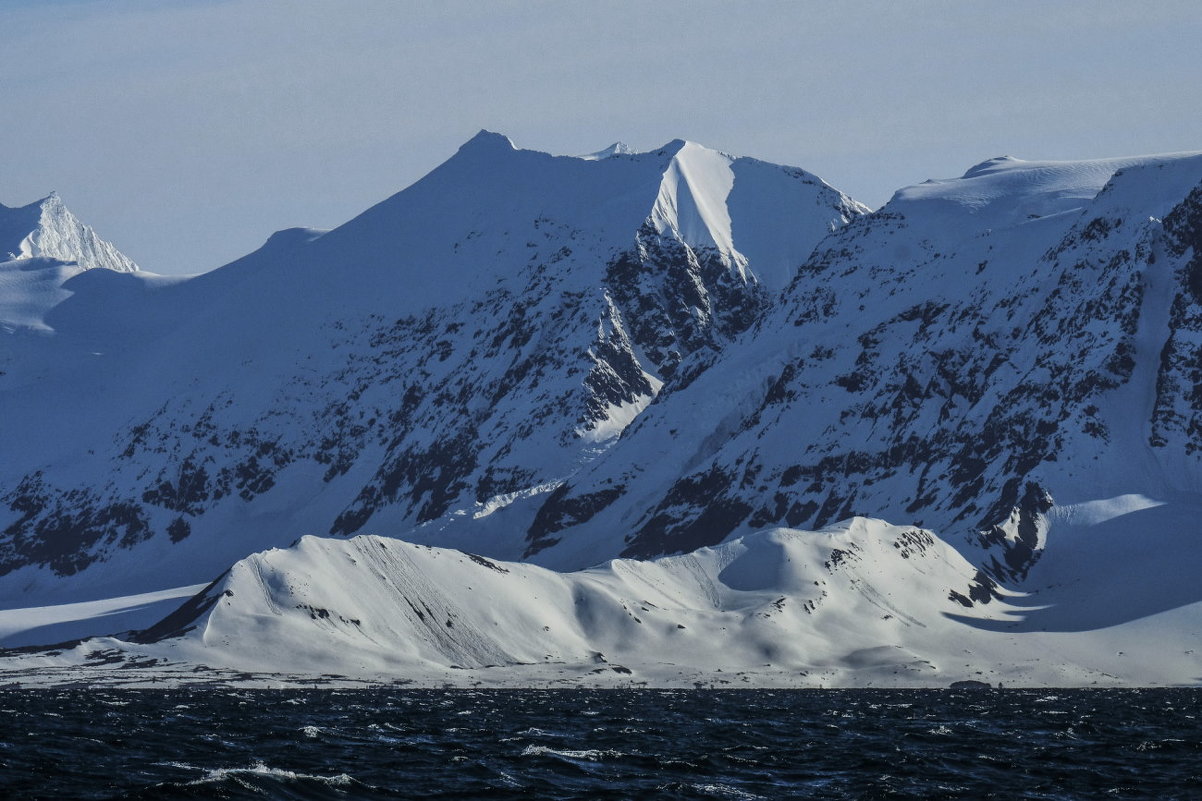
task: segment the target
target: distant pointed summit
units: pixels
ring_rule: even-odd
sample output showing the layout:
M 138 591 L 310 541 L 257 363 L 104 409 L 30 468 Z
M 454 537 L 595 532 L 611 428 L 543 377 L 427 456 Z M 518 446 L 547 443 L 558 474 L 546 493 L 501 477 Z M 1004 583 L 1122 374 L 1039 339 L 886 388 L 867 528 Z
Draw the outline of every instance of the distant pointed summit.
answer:
M 621 141 L 617 141 L 609 146 L 598 151 L 578 156 L 578 158 L 589 160 L 602 160 L 623 155 L 631 155 L 635 153 L 633 149 Z
M 109 242 L 99 237 L 91 227 L 83 223 L 65 206 L 57 192 L 52 192 L 45 197 L 26 206 L 13 208 L 0 205 L 0 260 L 46 258 L 75 263 L 85 270 L 99 267 L 121 272 L 137 272 L 138 266 Z
M 478 133 L 462 145 L 459 149 L 460 153 L 472 151 L 511 151 L 517 149 L 509 138 L 502 134 L 481 129 Z

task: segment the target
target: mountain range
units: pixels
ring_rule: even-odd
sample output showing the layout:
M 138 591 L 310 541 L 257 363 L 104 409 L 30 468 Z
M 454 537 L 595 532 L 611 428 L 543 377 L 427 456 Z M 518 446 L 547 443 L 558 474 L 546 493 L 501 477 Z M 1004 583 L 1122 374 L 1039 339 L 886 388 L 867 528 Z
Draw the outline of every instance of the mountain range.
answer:
M 1202 496 L 1202 153 L 1060 163 L 993 158 L 954 178 L 904 188 L 874 212 L 804 170 L 737 157 L 679 140 L 643 154 L 618 144 L 583 158 L 518 150 L 506 137 L 482 131 L 427 177 L 334 230 L 287 229 L 238 261 L 193 278 L 147 274 L 69 214 L 57 196 L 0 215 L 0 546 L 0 643 L 37 646 L 86 635 L 121 635 L 14 662 L 106 653 L 244 669 L 480 680 L 711 682 L 718 668 L 755 684 L 936 683 L 983 676 L 1037 684 L 1196 681 Z M 1130 642 L 1159 659 L 1123 659 Z

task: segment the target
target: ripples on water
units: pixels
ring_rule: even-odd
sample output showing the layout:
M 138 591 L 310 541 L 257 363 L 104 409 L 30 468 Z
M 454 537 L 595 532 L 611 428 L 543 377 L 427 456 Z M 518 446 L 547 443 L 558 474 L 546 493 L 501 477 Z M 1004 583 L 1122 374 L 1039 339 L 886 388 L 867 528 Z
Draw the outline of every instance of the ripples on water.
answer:
M 480 798 L 949 799 L 1202 798 L 1202 690 L 986 691 L 566 691 L 230 690 L 126 691 L 73 689 L 0 691 L 0 797 L 18 799 L 205 799 Z

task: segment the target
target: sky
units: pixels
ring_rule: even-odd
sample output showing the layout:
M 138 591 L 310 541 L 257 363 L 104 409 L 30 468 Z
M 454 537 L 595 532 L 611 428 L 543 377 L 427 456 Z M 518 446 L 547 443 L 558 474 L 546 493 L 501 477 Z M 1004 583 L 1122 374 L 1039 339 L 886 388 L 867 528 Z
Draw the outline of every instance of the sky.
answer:
M 173 274 L 208 271 L 255 249 L 275 230 L 295 226 L 332 228 L 419 179 L 482 128 L 502 132 L 521 147 L 568 155 L 595 151 L 617 140 L 646 151 L 679 137 L 732 153 L 803 167 L 860 201 L 877 208 L 902 186 L 957 175 L 986 158 L 1077 159 L 1202 149 L 1202 6 L 1194 0 L 1133 3 L 1065 0 L 834 2 L 605 1 L 309 0 L 0 0 L 0 26 L 5 42 L 0 80 L 0 204 L 22 206 L 56 190 L 75 213 L 148 271 Z

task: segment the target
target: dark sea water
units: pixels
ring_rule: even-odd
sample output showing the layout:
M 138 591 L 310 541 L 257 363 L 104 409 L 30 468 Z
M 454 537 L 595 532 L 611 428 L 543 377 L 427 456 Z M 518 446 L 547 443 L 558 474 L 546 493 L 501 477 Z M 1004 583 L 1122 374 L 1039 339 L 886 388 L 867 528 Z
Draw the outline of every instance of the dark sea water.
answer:
M 1202 690 L 987 691 L 608 691 L 200 690 L 156 691 L 71 689 L 0 691 L 0 799 L 260 799 L 425 798 L 906 799 L 1202 799 Z

